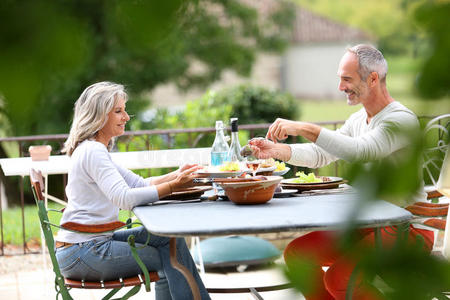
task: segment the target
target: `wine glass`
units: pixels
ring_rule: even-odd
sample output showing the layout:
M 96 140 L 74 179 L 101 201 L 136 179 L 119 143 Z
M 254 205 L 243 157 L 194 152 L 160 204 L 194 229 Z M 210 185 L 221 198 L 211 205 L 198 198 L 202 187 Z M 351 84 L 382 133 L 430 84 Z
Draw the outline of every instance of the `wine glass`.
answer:
M 247 158 L 246 166 L 247 164 L 247 166 L 252 172 L 253 177 L 257 176 L 256 175 L 257 170 L 258 170 L 261 163 L 261 160 L 257 159 L 249 159 Z

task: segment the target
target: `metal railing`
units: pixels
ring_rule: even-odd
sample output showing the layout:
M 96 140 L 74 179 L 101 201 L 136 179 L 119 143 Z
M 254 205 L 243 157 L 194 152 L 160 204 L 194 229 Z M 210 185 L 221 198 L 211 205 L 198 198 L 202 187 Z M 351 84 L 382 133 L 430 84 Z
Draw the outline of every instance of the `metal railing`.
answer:
M 151 141 L 152 138 L 158 137 L 165 142 L 165 148 L 170 149 L 178 146 L 174 144 L 175 137 L 181 135 L 185 135 L 187 139 L 188 148 L 195 148 L 204 137 L 215 134 L 215 128 L 211 127 L 205 128 L 175 129 L 160 129 L 150 130 L 128 131 L 118 139 L 117 144 L 124 146 L 125 151 L 129 151 L 131 145 L 132 151 L 155 150 Z M 17 143 L 19 156 L 21 157 L 28 156 L 28 146 L 34 143 L 42 144 L 47 143 L 52 143 L 60 146 L 52 150 L 52 154 L 61 154 L 61 150 L 64 142 L 67 138 L 68 134 L 56 134 L 54 135 L 42 135 L 0 138 L 0 143 L 7 142 Z M 26 235 L 24 204 L 24 180 L 21 176 L 19 179 L 21 215 L 22 226 L 23 254 L 33 253 L 27 246 Z M 240 132 L 248 132 L 248 136 L 251 138 L 255 136 L 255 132 L 268 129 L 271 124 L 259 124 L 239 125 Z M 4 228 L 2 203 L 0 198 L 0 235 L 1 239 L 0 244 L 0 255 L 4 255 Z M 315 124 L 335 130 L 345 121 L 326 121 L 324 122 L 315 122 Z M 339 164 L 337 161 L 334 165 L 334 173 L 338 176 L 339 168 Z M 67 175 L 62 175 L 64 187 L 67 182 Z M 299 140 L 294 136 L 290 142 L 296 143 Z M 430 119 L 433 117 L 423 116 L 422 119 Z M 10 226 L 17 226 L 17 224 L 7 224 Z M 139 140 L 139 142 L 134 141 Z

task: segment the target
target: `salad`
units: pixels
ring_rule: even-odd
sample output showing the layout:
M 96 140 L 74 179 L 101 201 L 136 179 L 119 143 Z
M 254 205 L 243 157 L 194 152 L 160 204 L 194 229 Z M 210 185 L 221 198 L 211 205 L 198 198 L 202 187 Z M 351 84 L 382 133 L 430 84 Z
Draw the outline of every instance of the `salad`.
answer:
M 275 171 L 282 171 L 286 169 L 286 166 L 284 162 L 282 162 L 276 161 L 275 163 L 276 167 Z
M 293 181 L 290 182 L 297 183 L 313 183 L 322 182 L 324 181 L 320 178 L 316 177 L 314 173 L 310 173 L 307 175 L 302 171 L 296 173 L 296 177 L 297 176 L 299 177 L 291 180 Z
M 235 162 L 227 162 L 225 163 L 219 167 L 219 171 L 226 171 L 231 172 L 236 171 L 240 171 L 240 168 L 239 163 Z

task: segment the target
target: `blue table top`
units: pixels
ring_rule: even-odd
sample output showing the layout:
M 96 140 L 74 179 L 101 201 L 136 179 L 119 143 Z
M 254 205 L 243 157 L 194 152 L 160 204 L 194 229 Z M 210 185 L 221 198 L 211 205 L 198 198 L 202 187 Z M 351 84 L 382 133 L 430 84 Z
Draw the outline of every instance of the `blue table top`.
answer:
M 180 236 L 200 236 L 278 232 L 293 231 L 329 230 L 339 229 L 346 225 L 353 215 L 358 227 L 378 227 L 399 224 L 409 220 L 413 217 L 408 211 L 385 201 L 375 201 L 366 203 L 359 201 L 357 193 L 320 195 L 284 198 L 275 198 L 265 204 L 253 205 L 236 205 L 229 201 L 210 201 L 142 206 L 136 207 L 132 210 L 149 232 L 160 235 L 176 237 Z

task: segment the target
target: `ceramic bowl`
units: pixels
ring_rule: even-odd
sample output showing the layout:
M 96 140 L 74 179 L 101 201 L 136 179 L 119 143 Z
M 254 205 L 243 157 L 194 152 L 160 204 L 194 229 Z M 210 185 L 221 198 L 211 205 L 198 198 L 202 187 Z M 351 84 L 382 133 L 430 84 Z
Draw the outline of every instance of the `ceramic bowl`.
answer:
M 49 145 L 41 145 L 39 146 L 31 146 L 29 147 L 29 151 L 32 161 L 39 161 L 48 160 L 49 157 L 52 149 L 53 148 Z
M 276 188 L 280 182 L 283 178 L 280 176 L 266 176 L 266 180 L 245 182 L 222 183 L 218 184 L 224 189 L 225 194 L 230 200 L 236 204 L 260 204 L 265 203 L 272 199 Z

